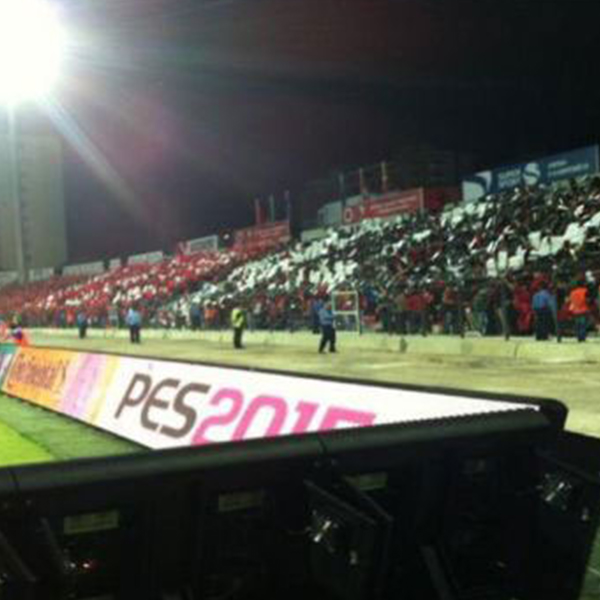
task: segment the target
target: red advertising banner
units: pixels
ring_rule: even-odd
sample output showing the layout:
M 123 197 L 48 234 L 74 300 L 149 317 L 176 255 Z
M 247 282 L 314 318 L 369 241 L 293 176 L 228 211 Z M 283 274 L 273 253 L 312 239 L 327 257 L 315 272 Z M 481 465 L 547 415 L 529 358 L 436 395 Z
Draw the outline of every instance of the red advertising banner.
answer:
M 435 213 L 440 212 L 447 203 L 453 203 L 462 201 L 461 190 L 457 187 L 447 187 L 428 188 L 424 191 L 424 206 L 427 211 Z
M 284 243 L 290 240 L 291 235 L 289 221 L 275 222 L 269 223 L 254 227 L 238 230 L 234 233 L 234 247 L 241 249 L 255 249 L 273 246 Z
M 421 188 L 402 192 L 395 192 L 376 198 L 367 199 L 362 203 L 358 205 L 344 208 L 343 219 L 344 224 L 348 224 L 357 223 L 365 219 L 382 218 L 387 218 L 406 213 L 415 213 L 424 208 L 424 190 Z

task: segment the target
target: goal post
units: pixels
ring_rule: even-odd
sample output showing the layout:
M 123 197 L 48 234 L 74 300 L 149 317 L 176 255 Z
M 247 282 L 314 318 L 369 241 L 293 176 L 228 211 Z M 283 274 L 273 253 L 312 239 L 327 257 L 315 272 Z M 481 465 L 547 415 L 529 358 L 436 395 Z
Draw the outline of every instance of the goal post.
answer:
M 350 331 L 362 333 L 360 309 L 360 301 L 358 292 L 354 290 L 334 290 L 331 295 L 332 303 L 332 310 L 334 314 L 336 329 L 339 331 Z

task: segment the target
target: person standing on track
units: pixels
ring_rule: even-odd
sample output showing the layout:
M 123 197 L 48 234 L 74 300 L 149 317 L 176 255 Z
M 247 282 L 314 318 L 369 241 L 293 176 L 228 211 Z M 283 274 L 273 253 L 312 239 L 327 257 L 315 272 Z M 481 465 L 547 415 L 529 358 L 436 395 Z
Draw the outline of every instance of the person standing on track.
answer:
M 239 306 L 234 307 L 231 313 L 231 323 L 233 330 L 234 334 L 233 339 L 234 349 L 243 349 L 242 340 L 244 330 L 246 326 L 246 315 L 241 305 L 237 305 Z
M 511 334 L 511 311 L 514 301 L 514 285 L 506 276 L 497 280 L 494 292 L 494 301 L 496 316 L 501 329 L 502 334 L 505 340 L 509 341 Z
M 142 321 L 142 317 L 140 312 L 136 306 L 131 306 L 128 311 L 126 318 L 126 321 L 129 328 L 130 334 L 130 339 L 131 343 L 137 344 L 141 343 L 140 333 L 141 329 Z
M 88 322 L 88 318 L 85 312 L 83 310 L 78 313 L 77 318 L 77 325 L 79 332 L 79 339 L 85 339 L 87 334 Z
M 586 342 L 590 310 L 588 302 L 588 289 L 584 281 L 579 281 L 571 292 L 569 298 L 569 308 L 574 318 L 576 335 L 579 342 Z
M 533 295 L 532 306 L 535 316 L 534 328 L 536 340 L 541 341 L 548 340 L 553 324 L 556 320 L 554 316 L 556 313 L 556 299 L 553 294 L 549 291 L 547 282 L 543 281 L 538 292 Z
M 320 321 L 319 316 L 320 310 L 324 307 L 322 302 L 317 296 L 311 300 L 310 306 L 312 330 L 313 334 L 320 334 Z
M 337 352 L 336 347 L 336 335 L 333 312 L 331 302 L 327 301 L 319 312 L 319 320 L 322 334 L 319 349 L 319 353 L 323 353 L 327 344 L 329 344 L 329 352 L 333 353 Z
M 109 327 L 116 331 L 119 327 L 119 312 L 117 308 L 112 305 L 108 310 L 108 321 Z

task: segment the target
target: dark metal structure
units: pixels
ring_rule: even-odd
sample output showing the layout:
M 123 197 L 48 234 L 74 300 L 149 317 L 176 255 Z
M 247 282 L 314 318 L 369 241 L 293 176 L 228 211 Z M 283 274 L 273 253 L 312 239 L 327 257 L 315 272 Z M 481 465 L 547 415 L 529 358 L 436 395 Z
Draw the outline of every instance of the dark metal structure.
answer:
M 521 402 L 513 410 L 441 420 L 399 424 L 127 456 L 5 469 L 0 471 L 0 597 L 4 600 L 106 599 L 197 600 L 279 598 L 457 600 L 577 600 L 597 526 L 600 504 L 599 441 L 563 432 L 567 409 L 554 401 Z

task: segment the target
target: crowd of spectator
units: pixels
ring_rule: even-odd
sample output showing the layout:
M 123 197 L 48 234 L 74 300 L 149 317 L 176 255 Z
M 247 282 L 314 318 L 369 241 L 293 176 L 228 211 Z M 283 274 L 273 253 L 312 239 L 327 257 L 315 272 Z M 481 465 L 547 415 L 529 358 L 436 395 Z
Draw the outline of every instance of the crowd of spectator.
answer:
M 540 186 L 514 190 L 466 204 L 448 207 L 442 213 L 407 215 L 388 221 L 367 220 L 355 226 L 329 230 L 324 238 L 308 243 L 297 242 L 279 252 L 239 265 L 217 284 L 203 286 L 193 294 L 181 298 L 170 307 L 183 323 L 188 314 L 194 313 L 196 326 L 215 327 L 226 320 L 212 315 L 225 314 L 232 305 L 243 303 L 248 311 L 251 326 L 275 329 L 296 328 L 299 323 L 310 324 L 315 302 L 336 291 L 350 289 L 358 291 L 363 317 L 384 331 L 403 333 L 427 333 L 433 331 L 462 334 L 467 328 L 485 334 L 531 334 L 534 324 L 533 296 L 545 284 L 556 297 L 555 327 L 559 321 L 567 329 L 572 316 L 567 299 L 571 289 L 581 279 L 589 286 L 589 310 L 591 317 L 597 314 L 597 273 L 600 269 L 600 178 L 589 178 L 549 188 Z
M 443 212 L 404 215 L 388 221 L 366 220 L 356 225 L 328 230 L 323 238 L 305 243 L 296 241 L 280 249 L 257 255 L 227 251 L 173 257 L 155 265 L 130 265 L 84 281 L 56 278 L 43 283 L 5 288 L 0 292 L 0 314 L 18 313 L 31 325 L 72 326 L 79 310 L 86 310 L 92 325 L 122 324 L 123 314 L 131 305 L 140 305 L 146 324 L 159 327 L 226 328 L 231 310 L 237 304 L 245 307 L 251 328 L 290 329 L 312 325 L 316 307 L 322 299 L 343 289 L 356 291 L 363 322 L 386 332 L 427 334 L 432 331 L 461 334 L 470 329 L 485 335 L 524 335 L 532 333 L 536 314 L 531 300 L 543 287 L 554 297 L 553 329 L 560 325 L 567 332 L 573 315 L 568 297 L 576 282 L 588 287 L 589 317 L 597 316 L 598 276 L 600 272 L 600 178 L 593 177 L 549 187 L 538 186 L 516 189 L 469 203 L 446 207 Z
M 16 315 L 28 326 L 51 326 L 62 327 L 75 326 L 78 313 L 85 312 L 90 326 L 124 326 L 127 311 L 133 306 L 139 307 L 147 319 L 154 319 L 163 305 L 178 297 L 194 290 L 200 282 L 219 281 L 233 266 L 252 259 L 257 254 L 238 251 L 206 251 L 188 255 L 178 255 L 153 264 L 136 264 L 121 266 L 102 274 L 91 277 L 78 276 L 74 277 L 55 276 L 50 279 L 25 285 L 11 285 L 0 289 L 0 314 L 9 319 Z

